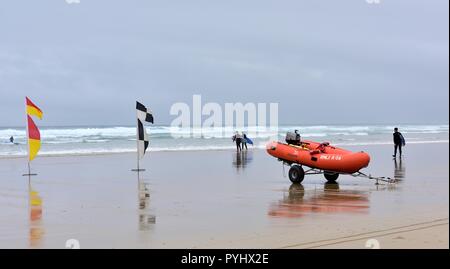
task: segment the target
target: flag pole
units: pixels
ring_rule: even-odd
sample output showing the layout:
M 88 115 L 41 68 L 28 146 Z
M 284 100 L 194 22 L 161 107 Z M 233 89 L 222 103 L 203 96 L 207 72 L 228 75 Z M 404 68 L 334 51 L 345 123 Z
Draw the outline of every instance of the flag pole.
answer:
M 140 168 L 139 162 L 140 164 L 139 155 L 139 129 L 138 131 L 139 127 L 139 119 L 137 119 L 136 132 L 136 138 L 137 152 L 136 150 L 137 156 L 137 171 L 139 174 Z
M 28 119 L 27 102 L 25 107 L 26 125 L 26 136 L 27 142 L 28 160 L 28 164 L 27 162 L 28 169 L 28 173 L 26 174 L 21 175 L 23 176 L 27 176 L 29 177 L 29 181 L 31 180 L 31 176 L 35 176 L 38 174 L 33 174 L 31 173 L 30 160 L 30 153 L 29 136 Z
M 136 150 L 137 156 L 137 169 L 133 169 L 130 171 L 137 172 L 145 171 L 145 169 L 140 169 L 140 165 L 139 150 L 139 120 L 137 117 L 136 134 L 136 140 L 137 152 Z
M 31 213 L 31 194 L 30 196 L 31 188 L 31 176 L 28 176 L 28 204 L 29 216 Z

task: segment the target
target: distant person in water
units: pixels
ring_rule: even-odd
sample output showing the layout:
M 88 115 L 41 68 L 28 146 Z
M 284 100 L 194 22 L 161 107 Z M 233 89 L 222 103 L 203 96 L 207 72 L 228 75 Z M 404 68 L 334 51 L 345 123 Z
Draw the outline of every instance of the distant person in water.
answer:
M 237 151 L 240 152 L 242 150 L 241 146 L 242 140 L 242 136 L 238 133 L 240 132 L 236 132 L 234 136 L 233 135 L 233 140 L 236 144 Z
M 403 136 L 399 131 L 397 127 L 395 128 L 394 129 L 393 137 L 394 147 L 394 153 L 393 157 L 396 158 L 398 150 L 400 158 L 402 157 L 402 147 L 405 146 L 405 140 Z
M 244 149 L 244 146 L 246 150 L 248 150 L 247 143 L 247 137 L 245 133 L 243 131 L 242 136 L 242 149 Z
M 10 143 L 14 143 L 14 137 L 12 135 L 9 140 L 10 140 Z

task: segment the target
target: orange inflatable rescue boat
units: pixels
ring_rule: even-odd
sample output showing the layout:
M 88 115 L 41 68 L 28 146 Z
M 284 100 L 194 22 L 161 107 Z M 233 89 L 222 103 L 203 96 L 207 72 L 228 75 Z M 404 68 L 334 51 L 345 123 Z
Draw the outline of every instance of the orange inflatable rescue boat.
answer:
M 336 181 L 340 174 L 352 174 L 357 173 L 362 169 L 368 166 L 370 161 L 370 156 L 364 152 L 353 152 L 332 146 L 328 142 L 322 143 L 304 140 L 300 141 L 300 135 L 297 133 L 288 133 L 286 137 L 286 143 L 276 142 L 272 142 L 267 145 L 267 151 L 270 155 L 291 166 L 289 173 L 290 180 L 294 183 L 299 183 L 303 181 L 305 175 L 310 174 L 323 174 L 328 181 L 332 182 Z M 305 171 L 302 166 L 306 166 L 311 168 Z

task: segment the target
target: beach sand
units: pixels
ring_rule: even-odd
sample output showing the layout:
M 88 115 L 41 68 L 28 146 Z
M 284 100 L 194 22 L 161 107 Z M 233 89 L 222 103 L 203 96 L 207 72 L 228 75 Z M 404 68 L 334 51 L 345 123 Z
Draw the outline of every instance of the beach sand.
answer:
M 77 239 L 81 248 L 364 248 L 368 246 L 384 248 L 449 248 L 449 143 L 407 145 L 402 162 L 395 163 L 391 158 L 392 146 L 353 146 L 350 150 L 366 150 L 373 157 L 370 166 L 363 171 L 375 175 L 401 178 L 398 184 L 376 186 L 372 180 L 341 176 L 338 185 L 327 184 L 322 175 L 307 176 L 302 185 L 293 185 L 284 177 L 281 164 L 262 150 L 250 150 L 239 155 L 232 151 L 165 152 L 149 153 L 140 165 L 148 170 L 141 174 L 129 171 L 136 166 L 136 156 L 132 154 L 120 154 L 91 156 L 39 157 L 32 164 L 32 170 L 39 174 L 30 178 L 21 176 L 27 171 L 25 158 L 0 159 L 0 248 L 65 248 L 67 239 Z

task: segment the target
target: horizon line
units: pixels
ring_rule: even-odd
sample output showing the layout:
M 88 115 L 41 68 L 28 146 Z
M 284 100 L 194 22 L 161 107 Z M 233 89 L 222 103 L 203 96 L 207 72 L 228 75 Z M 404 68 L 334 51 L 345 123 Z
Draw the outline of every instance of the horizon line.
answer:
M 277 126 L 374 126 L 387 125 L 391 126 L 399 125 L 397 126 L 408 125 L 424 126 L 441 125 L 445 125 L 449 126 L 449 123 L 413 123 L 409 122 L 410 123 L 349 123 L 303 123 L 299 124 L 287 123 L 280 124 Z M 84 124 L 86 125 L 78 124 L 74 125 L 40 125 L 39 128 L 70 128 L 93 127 L 99 128 L 118 127 L 135 127 L 135 125 L 121 124 Z M 170 124 L 153 124 L 146 127 L 171 127 Z M 25 126 L 0 126 L 0 129 L 15 128 L 25 128 Z M 190 128 L 200 128 L 203 126 L 190 126 Z M 223 128 L 232 127 L 238 127 L 234 126 L 222 126 Z M 242 128 L 249 127 L 258 127 L 257 125 L 255 126 L 245 126 Z M 263 127 L 271 127 L 269 126 L 260 126 Z M 215 128 L 220 128 L 219 126 Z

